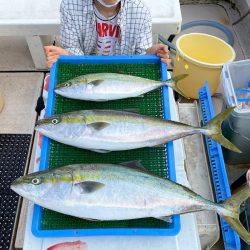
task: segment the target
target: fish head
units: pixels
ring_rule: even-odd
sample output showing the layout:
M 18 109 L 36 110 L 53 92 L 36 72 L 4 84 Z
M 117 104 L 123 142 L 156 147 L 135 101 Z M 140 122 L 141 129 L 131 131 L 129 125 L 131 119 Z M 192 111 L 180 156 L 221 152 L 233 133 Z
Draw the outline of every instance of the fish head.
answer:
M 85 91 L 86 91 L 88 80 L 86 77 L 80 77 L 78 78 L 72 79 L 60 84 L 56 85 L 55 89 L 55 93 L 68 98 L 72 98 L 75 99 L 80 98 L 81 94 Z
M 38 120 L 35 127 L 36 131 L 40 132 L 44 135 L 52 139 L 57 140 L 59 141 L 63 139 L 67 139 L 71 140 L 78 137 L 83 134 L 86 128 L 86 125 L 85 120 L 83 115 L 75 112 L 70 112 L 72 113 L 51 116 L 47 118 Z
M 73 182 L 73 178 L 70 169 L 60 168 L 51 168 L 53 169 L 33 173 L 17 178 L 11 185 L 11 189 L 21 196 L 41 205 L 43 205 L 47 202 L 57 200 L 62 200 L 66 196 L 71 193 L 72 189 Z

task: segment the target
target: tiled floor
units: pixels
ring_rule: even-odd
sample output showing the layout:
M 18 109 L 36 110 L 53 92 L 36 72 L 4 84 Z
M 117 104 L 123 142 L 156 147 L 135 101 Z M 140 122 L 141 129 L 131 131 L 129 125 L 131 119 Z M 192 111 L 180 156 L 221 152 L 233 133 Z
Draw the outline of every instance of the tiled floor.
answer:
M 20 36 L 21 37 L 0 37 L 0 50 L 1 54 L 0 59 L 0 71 L 26 71 L 35 70 L 35 69 L 25 38 Z
M 25 39 L 21 37 L 0 37 L 0 91 L 3 95 L 5 100 L 5 105 L 4 109 L 0 115 L 0 133 L 33 133 L 34 126 L 36 118 L 36 114 L 34 110 L 37 98 L 40 94 L 44 76 L 44 72 L 36 72 Z M 215 4 L 208 4 L 206 5 L 182 5 L 181 8 L 184 23 L 194 20 L 205 19 L 218 21 L 231 29 L 235 33 L 235 29 L 230 24 L 230 17 L 233 13 L 228 13 L 229 9 L 223 7 Z M 199 27 L 194 27 L 182 32 L 181 34 L 189 32 L 202 32 L 218 36 L 226 40 L 225 35 L 220 31 L 214 28 L 201 26 Z M 236 52 L 237 60 L 245 59 L 244 51 L 247 49 L 242 49 L 242 45 L 238 40 L 237 36 L 235 36 L 235 41 L 234 48 Z M 221 98 L 214 98 L 215 109 L 218 114 L 221 108 Z M 19 234 L 17 246 L 22 247 L 22 235 Z M 220 240 L 215 249 L 223 249 L 223 245 Z M 22 73 L 14 73 L 17 71 L 25 71 Z M 7 73 L 6 71 L 11 71 Z
M 41 92 L 42 83 L 44 75 L 44 73 L 16 73 L 0 73 L 0 92 L 2 93 L 5 103 L 4 108 L 0 114 L 0 133 L 8 133 L 33 134 L 34 126 L 36 119 L 36 113 L 35 111 L 36 101 Z

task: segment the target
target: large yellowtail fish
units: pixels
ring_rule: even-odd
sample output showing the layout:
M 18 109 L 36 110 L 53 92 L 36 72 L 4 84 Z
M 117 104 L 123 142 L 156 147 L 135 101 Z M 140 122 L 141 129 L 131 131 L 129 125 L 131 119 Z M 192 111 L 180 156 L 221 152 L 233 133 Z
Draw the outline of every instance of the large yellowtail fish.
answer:
M 182 91 L 178 88 L 177 83 L 188 76 L 187 74 L 183 74 L 172 79 L 165 81 L 160 81 L 152 80 L 140 77 L 123 74 L 113 73 L 96 73 L 94 74 L 88 74 L 77 77 L 56 86 L 55 91 L 58 94 L 64 97 L 75 99 L 91 101 L 104 101 L 121 99 L 140 96 L 148 92 L 156 89 L 166 85 L 172 88 L 180 94 L 185 97 Z
M 36 130 L 48 137 L 59 142 L 73 146 L 98 152 L 102 152 L 127 150 L 146 147 L 152 147 L 164 144 L 167 142 L 184 137 L 189 135 L 202 133 L 213 139 L 225 147 L 236 152 L 241 152 L 238 148 L 225 138 L 221 133 L 221 122 L 232 112 L 234 108 L 229 108 L 210 121 L 209 124 L 203 127 L 194 127 L 181 123 L 169 120 L 165 120 L 160 118 L 151 117 L 130 112 L 110 110 L 88 110 L 73 112 L 53 116 L 37 121 Z
M 246 187 L 221 204 L 217 204 L 202 197 L 186 187 L 168 180 L 149 173 L 144 169 L 137 169 L 138 167 L 130 167 L 138 164 L 131 162 L 122 165 L 102 164 L 90 164 L 74 165 L 56 168 L 44 171 L 33 173 L 15 180 L 10 188 L 20 195 L 46 208 L 69 215 L 92 220 L 122 220 L 152 217 L 166 220 L 166 216 L 170 216 L 176 214 L 181 214 L 203 210 L 210 210 L 215 211 L 226 220 L 229 225 L 235 230 L 243 240 L 250 244 L 250 235 L 239 220 L 239 205 L 250 196 L 250 187 Z

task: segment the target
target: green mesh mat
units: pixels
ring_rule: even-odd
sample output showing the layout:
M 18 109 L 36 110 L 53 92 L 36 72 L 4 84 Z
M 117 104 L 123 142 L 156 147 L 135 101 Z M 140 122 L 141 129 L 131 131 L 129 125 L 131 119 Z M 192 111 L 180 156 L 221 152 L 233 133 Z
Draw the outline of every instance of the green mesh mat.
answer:
M 50 148 L 49 167 L 55 167 L 81 163 L 120 163 L 135 160 L 141 160 L 145 168 L 158 175 L 164 177 L 168 176 L 168 168 L 166 164 L 167 151 L 165 147 L 147 148 L 125 151 L 114 152 L 102 154 L 65 145 L 51 140 Z M 67 99 L 60 96 L 56 96 L 55 101 L 54 113 L 56 114 L 79 110 L 90 109 L 116 109 L 120 110 L 129 109 L 136 109 L 142 114 L 159 117 L 163 117 L 162 89 L 159 89 L 146 94 L 142 97 L 106 102 L 87 102 Z M 171 227 L 171 225 L 159 220 L 151 218 L 122 221 L 114 221 L 102 222 L 90 221 L 64 215 L 44 208 L 42 215 L 41 230 L 100 228 L 164 228 Z M 113 65 L 101 64 L 95 65 L 87 64 L 59 64 L 57 83 L 61 83 L 72 78 L 83 74 L 103 72 L 126 73 L 132 75 L 140 76 L 151 79 L 160 80 L 160 72 L 159 65 L 153 64 L 119 64 Z

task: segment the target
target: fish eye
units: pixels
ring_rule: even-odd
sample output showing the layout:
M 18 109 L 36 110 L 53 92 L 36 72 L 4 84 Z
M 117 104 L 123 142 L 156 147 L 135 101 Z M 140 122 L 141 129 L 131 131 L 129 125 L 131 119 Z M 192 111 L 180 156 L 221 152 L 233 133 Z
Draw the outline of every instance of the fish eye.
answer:
M 35 186 L 36 185 L 40 184 L 40 179 L 36 178 L 34 178 L 33 180 L 32 178 L 32 182 Z
M 57 124 L 59 122 L 58 119 L 52 119 L 51 123 L 52 121 L 52 124 L 56 125 L 54 124 Z
M 70 85 L 71 84 L 67 82 L 63 85 L 66 87 L 69 87 Z

